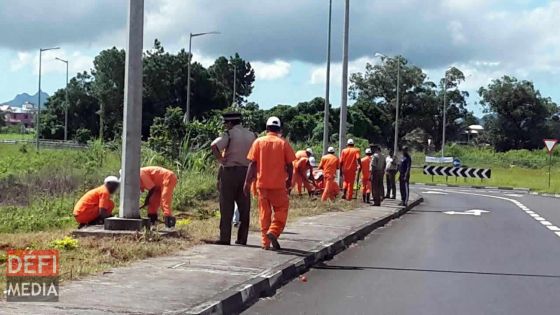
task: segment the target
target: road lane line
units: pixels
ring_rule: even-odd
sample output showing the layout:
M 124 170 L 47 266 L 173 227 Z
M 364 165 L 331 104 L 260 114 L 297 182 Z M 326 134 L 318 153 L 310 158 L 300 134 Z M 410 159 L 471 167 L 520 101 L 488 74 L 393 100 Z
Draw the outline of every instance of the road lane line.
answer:
M 558 236 L 560 237 L 560 228 L 554 226 L 547 220 L 517 200 L 509 198 L 499 196 L 482 194 L 453 190 L 445 189 L 447 190 L 441 189 L 433 189 L 433 191 L 439 191 L 451 193 L 461 194 L 468 195 L 485 197 L 503 200 L 508 201 L 512 203 L 522 210 L 542 225 L 552 231 Z

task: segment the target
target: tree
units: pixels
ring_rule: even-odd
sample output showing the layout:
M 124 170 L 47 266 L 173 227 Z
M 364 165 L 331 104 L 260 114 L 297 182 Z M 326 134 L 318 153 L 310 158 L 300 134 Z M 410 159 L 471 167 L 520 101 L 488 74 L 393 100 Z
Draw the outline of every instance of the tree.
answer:
M 216 87 L 216 93 L 214 101 L 223 105 L 228 106 L 234 103 L 241 104 L 245 102 L 246 97 L 250 95 L 252 91 L 255 78 L 255 73 L 250 64 L 241 58 L 237 52 L 234 56 L 230 56 L 229 60 L 225 57 L 218 58 L 213 65 L 209 67 L 208 72 Z M 236 92 L 235 99 L 233 99 L 233 94 L 234 76 L 236 79 Z
M 481 98 L 480 102 L 488 116 L 485 123 L 486 131 L 498 151 L 505 151 L 513 149 L 536 149 L 542 147 L 542 139 L 549 136 L 549 122 L 552 116 L 558 109 L 556 104 L 548 97 L 542 97 L 531 81 L 518 81 L 515 77 L 505 76 L 500 79 L 494 80 L 485 88 L 481 87 L 478 92 Z

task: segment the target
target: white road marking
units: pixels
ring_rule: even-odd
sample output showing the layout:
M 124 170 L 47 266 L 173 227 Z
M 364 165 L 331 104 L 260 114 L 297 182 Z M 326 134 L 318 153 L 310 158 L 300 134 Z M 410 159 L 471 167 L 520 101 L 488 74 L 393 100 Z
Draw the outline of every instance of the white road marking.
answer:
M 426 191 L 422 193 L 424 194 L 428 194 L 443 195 L 447 195 L 447 193 L 438 191 Z
M 479 216 L 483 213 L 487 213 L 490 211 L 475 209 L 471 210 L 465 211 L 464 212 L 454 211 L 450 211 L 444 212 L 445 214 L 454 215 L 456 214 L 461 215 L 470 215 Z
M 523 197 L 523 195 L 519 194 L 513 194 L 509 193 L 511 194 L 504 194 L 505 196 L 512 197 Z
M 556 227 L 557 226 L 550 225 L 551 223 L 541 216 L 530 209 L 520 202 L 514 199 L 499 196 L 479 194 L 477 193 L 465 192 L 453 190 L 447 190 L 447 192 L 468 195 L 485 197 L 503 200 L 511 202 L 517 206 L 526 213 L 533 217 L 536 221 L 541 223 L 544 226 L 555 233 L 556 235 L 560 237 L 560 228 Z M 444 213 L 449 214 L 468 214 L 465 212 L 461 212 L 450 211 Z M 439 191 L 443 192 L 443 189 L 434 189 L 434 191 Z M 480 213 L 476 214 L 470 214 L 472 215 L 480 215 Z M 476 210 L 479 211 L 485 211 L 483 210 Z M 454 212 L 450 213 L 449 212 Z

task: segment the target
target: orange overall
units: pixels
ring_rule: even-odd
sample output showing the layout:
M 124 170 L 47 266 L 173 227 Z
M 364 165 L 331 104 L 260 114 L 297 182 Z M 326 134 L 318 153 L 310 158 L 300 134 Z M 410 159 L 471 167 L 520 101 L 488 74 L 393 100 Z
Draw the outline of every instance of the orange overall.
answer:
M 322 195 L 322 201 L 330 200 L 334 201 L 339 191 L 339 187 L 335 180 L 336 176 L 336 172 L 339 167 L 339 161 L 337 157 L 333 154 L 328 154 L 323 156 L 319 165 L 319 169 L 323 170 L 323 175 L 325 188 Z
M 288 176 L 286 170 L 286 166 L 293 162 L 296 158 L 293 149 L 287 141 L 279 137 L 277 133 L 267 132 L 267 135 L 259 138 L 254 142 L 248 154 L 247 158 L 256 164 L 257 174 L 256 182 L 258 193 L 259 216 L 262 236 L 262 246 L 267 249 L 270 245 L 270 241 L 266 236 L 269 232 L 278 238 L 281 234 L 285 226 L 288 214 L 289 204 L 289 198 L 286 183 Z
M 308 159 L 307 155 L 300 158 L 293 163 L 294 167 L 292 183 L 292 188 L 296 187 L 298 192 L 301 196 L 302 188 L 302 184 L 308 192 L 312 192 L 314 189 L 305 176 L 308 170 L 311 171 L 312 169 Z
M 358 166 L 358 161 L 360 158 L 360 149 L 353 147 L 348 147 L 342 150 L 340 159 L 341 169 L 343 176 L 343 188 L 346 192 L 346 196 L 343 196 L 348 200 L 352 200 L 353 197 L 354 183 L 356 179 L 356 173 Z
M 148 214 L 157 214 L 160 205 L 165 216 L 172 216 L 172 206 L 173 192 L 177 182 L 177 177 L 173 172 L 164 168 L 155 166 L 141 168 L 140 173 L 140 187 L 142 191 L 155 189 L 150 198 L 148 205 Z
M 99 217 L 99 209 L 105 209 L 108 216 L 112 214 L 112 211 L 114 207 L 114 203 L 110 198 L 110 193 L 104 185 L 88 191 L 84 196 L 82 196 L 79 200 L 75 206 L 73 212 L 73 214 L 77 222 L 81 224 L 88 224 L 95 220 Z
M 361 163 L 362 183 L 362 193 L 365 194 L 371 193 L 370 169 L 371 160 L 371 156 L 365 156 L 365 157 L 361 159 Z

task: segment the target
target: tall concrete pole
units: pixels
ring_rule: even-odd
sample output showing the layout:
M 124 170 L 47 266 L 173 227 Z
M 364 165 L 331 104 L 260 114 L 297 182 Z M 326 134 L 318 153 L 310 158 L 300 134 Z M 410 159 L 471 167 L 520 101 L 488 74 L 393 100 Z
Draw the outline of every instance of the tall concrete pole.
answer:
M 444 156 L 445 145 L 446 139 L 446 127 L 447 121 L 446 123 L 447 113 L 447 90 L 448 82 L 447 75 L 447 71 L 446 69 L 445 75 L 443 91 L 443 116 L 442 137 L 442 142 L 441 153 L 442 159 Z
M 120 195 L 120 203 L 119 216 L 122 218 L 140 218 L 139 207 L 140 183 L 139 170 L 140 172 L 142 108 L 142 91 L 143 87 L 142 78 L 143 25 L 144 9 L 144 0 L 129 0 L 128 31 L 128 39 L 126 57 L 124 103 L 124 114 L 122 148 L 122 173 Z
M 40 48 L 39 61 L 39 71 L 38 92 L 38 101 L 37 105 L 36 122 L 35 130 L 36 134 L 36 150 L 38 151 L 40 147 L 40 141 L 39 143 L 40 137 L 40 115 L 41 105 L 40 107 L 41 101 L 41 72 L 42 58 L 42 54 L 43 50 L 41 49 Z
M 232 66 L 234 66 L 233 87 L 232 105 L 234 108 L 237 107 L 236 100 L 236 93 L 237 75 L 237 68 L 235 64 Z
M 346 139 L 347 111 L 347 100 L 348 94 L 347 90 L 348 76 L 348 54 L 349 32 L 349 12 L 350 0 L 345 0 L 345 13 L 344 24 L 343 47 L 342 79 L 341 99 L 340 114 L 339 142 L 339 155 L 345 146 Z
M 188 59 L 187 80 L 187 97 L 186 108 L 184 116 L 184 122 L 188 124 L 190 120 L 190 101 L 191 95 L 190 97 L 191 91 L 191 74 L 192 52 L 192 39 L 193 35 L 191 32 L 189 35 L 189 50 L 188 55 L 189 61 Z
M 65 99 L 66 105 L 65 103 L 64 122 L 64 141 L 68 141 L 68 115 L 69 99 L 68 94 L 69 68 L 69 61 L 66 61 L 66 84 L 65 95 Z
M 399 118 L 400 96 L 400 58 L 398 57 L 396 58 L 397 64 L 397 85 L 396 94 L 397 92 L 396 101 L 396 109 L 395 126 L 394 145 L 393 154 L 396 156 L 398 152 L 398 142 L 399 122 Z
M 329 0 L 328 28 L 327 53 L 326 78 L 325 102 L 324 109 L 324 120 L 323 143 L 323 155 L 326 155 L 329 144 L 329 125 L 330 105 L 330 101 L 329 97 L 330 91 L 330 72 L 331 50 L 331 32 L 332 10 L 332 0 Z

